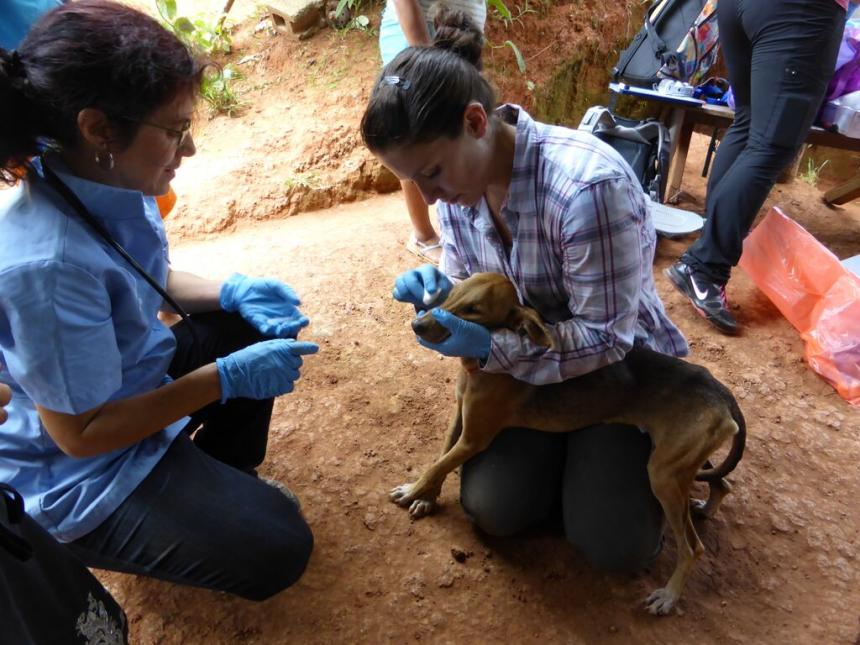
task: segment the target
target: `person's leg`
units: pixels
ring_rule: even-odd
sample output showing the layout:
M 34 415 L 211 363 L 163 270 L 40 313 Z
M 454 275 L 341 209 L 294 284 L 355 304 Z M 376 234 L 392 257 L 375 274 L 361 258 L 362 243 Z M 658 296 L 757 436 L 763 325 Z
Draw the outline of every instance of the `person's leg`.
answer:
M 109 518 L 93 531 L 67 545 L 87 566 L 153 577 L 171 582 L 227 592 L 252 600 L 263 600 L 294 584 L 304 572 L 313 547 L 313 536 L 294 502 L 274 488 L 205 454 L 184 434 L 180 434 L 155 468 Z
M 464 511 L 479 528 L 493 536 L 512 536 L 548 518 L 558 507 L 565 448 L 565 435 L 548 433 L 522 428 L 509 428 L 502 431 L 487 449 L 464 464 L 461 470 L 461 490 L 460 501 Z
M 708 179 L 705 216 L 709 214 L 711 200 L 723 178 L 746 147 L 748 141 L 751 122 L 751 77 L 752 43 L 742 25 L 738 0 L 722 0 L 717 9 L 721 48 L 735 100 L 735 116 L 732 124 L 721 141 Z M 699 240 L 685 252 L 677 262 L 665 270 L 665 274 L 681 293 L 687 296 L 698 312 L 720 330 L 726 333 L 735 333 L 738 327 L 737 322 L 729 310 L 724 285 L 715 283 L 708 276 L 695 274 L 699 264 L 695 256 L 696 245 L 707 246 L 712 235 L 709 229 L 713 228 L 714 222 L 706 220 Z
M 224 403 L 216 402 L 205 407 L 193 414 L 191 429 L 202 425 L 193 438 L 197 446 L 218 460 L 242 470 L 250 471 L 258 466 L 264 459 L 273 404 L 273 399 L 258 400 L 235 398 Z M 186 322 L 180 322 L 170 327 L 177 341 L 177 349 L 167 373 L 173 378 L 177 378 L 197 368 L 249 345 L 264 340 L 257 330 L 235 313 L 213 312 L 192 315 L 191 320 L 202 345 L 197 348 Z
M 428 207 L 416 185 L 411 180 L 402 180 L 401 185 L 413 231 L 407 244 L 407 249 L 424 259 L 437 265 L 441 257 L 441 249 L 438 236 L 431 222 Z M 396 13 L 387 6 L 383 12 L 380 26 L 379 45 L 383 68 L 404 49 L 408 47 L 408 43 L 397 18 Z M 428 24 L 429 33 L 433 33 L 432 25 Z
M 647 469 L 651 448 L 650 437 L 634 426 L 622 425 L 599 425 L 569 433 L 567 440 L 567 454 L 562 486 L 563 496 L 562 506 L 565 530 L 568 541 L 580 550 L 591 564 L 605 570 L 636 570 L 648 565 L 659 552 L 662 542 L 663 511 L 651 489 Z
M 726 65 L 728 77 L 734 97 L 735 105 L 733 122 L 720 141 L 708 179 L 707 192 L 711 193 L 745 147 L 749 136 L 751 100 L 751 78 L 752 44 L 744 30 L 738 12 L 737 0 L 722 0 L 718 6 L 717 13 L 721 52 Z
M 747 144 L 708 196 L 706 224 L 701 238 L 689 248 L 684 257 L 697 273 L 718 284 L 725 284 L 741 255 L 743 241 L 780 172 L 792 160 L 805 139 L 819 109 L 835 64 L 844 20 L 844 11 L 833 2 L 810 2 L 806 0 L 782 0 L 764 3 L 751 0 L 737 0 L 744 29 L 752 45 L 750 84 L 750 126 Z
M 413 235 L 410 245 L 406 245 L 410 251 L 417 254 L 421 257 L 434 263 L 438 263 L 441 256 L 441 247 L 439 243 L 439 238 L 430 220 L 429 208 L 416 184 L 410 180 L 402 180 L 401 185 L 406 203 L 408 212 L 413 229 Z
M 782 169 L 792 160 L 802 144 L 819 109 L 834 67 L 844 20 L 844 11 L 833 2 L 810 2 L 803 0 L 781 0 L 764 3 L 751 0 L 731 0 L 720 4 L 720 17 L 731 6 L 751 46 L 749 132 L 746 144 L 727 169 L 721 162 L 719 180 L 712 183 L 706 206 L 706 220 L 701 237 L 683 255 L 681 261 L 666 271 L 669 278 L 693 303 L 701 314 L 723 331 L 735 331 L 736 324 L 727 309 L 724 287 L 741 255 L 743 242 L 756 216 Z M 732 58 L 727 49 L 736 42 L 730 38 L 726 44 L 727 62 Z

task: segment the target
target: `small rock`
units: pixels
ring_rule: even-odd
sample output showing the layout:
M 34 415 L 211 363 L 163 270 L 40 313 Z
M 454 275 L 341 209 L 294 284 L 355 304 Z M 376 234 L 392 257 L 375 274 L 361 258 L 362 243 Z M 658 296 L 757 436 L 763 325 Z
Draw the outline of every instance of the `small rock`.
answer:
M 459 563 L 464 563 L 472 554 L 464 551 L 458 548 L 451 548 L 451 554 L 455 561 Z
M 729 539 L 731 545 L 733 549 L 738 550 L 743 550 L 747 548 L 747 543 L 743 536 L 736 534 L 732 534 Z
M 791 526 L 785 517 L 775 513 L 772 513 L 770 516 L 771 525 L 773 529 L 778 532 L 785 533 L 789 533 L 793 530 Z

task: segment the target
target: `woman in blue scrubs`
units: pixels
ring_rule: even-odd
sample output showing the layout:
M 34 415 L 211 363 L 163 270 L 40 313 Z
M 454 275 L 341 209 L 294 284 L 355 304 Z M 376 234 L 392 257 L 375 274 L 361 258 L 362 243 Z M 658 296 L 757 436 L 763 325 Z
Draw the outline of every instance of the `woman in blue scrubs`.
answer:
M 264 457 L 274 396 L 292 391 L 305 355 L 318 347 L 295 338 L 309 320 L 300 313 L 295 292 L 279 281 L 234 275 L 222 284 L 170 269 L 167 240 L 153 195 L 162 195 L 184 159 L 196 153 L 189 129 L 204 68 L 173 35 L 140 11 L 106 0 L 82 0 L 51 10 L 37 22 L 15 52 L 0 48 L 0 174 L 9 183 L 25 178 L 0 198 L 0 381 L 12 389 L 7 421 L 0 429 L 0 477 L 23 495 L 27 514 L 90 566 L 140 574 L 262 600 L 293 584 L 303 573 L 314 543 L 295 496 L 284 486 L 256 478 L 256 469 Z M 157 312 L 169 309 L 165 297 L 190 314 L 171 328 L 161 323 Z M 115 244 L 122 247 L 141 268 L 136 270 Z

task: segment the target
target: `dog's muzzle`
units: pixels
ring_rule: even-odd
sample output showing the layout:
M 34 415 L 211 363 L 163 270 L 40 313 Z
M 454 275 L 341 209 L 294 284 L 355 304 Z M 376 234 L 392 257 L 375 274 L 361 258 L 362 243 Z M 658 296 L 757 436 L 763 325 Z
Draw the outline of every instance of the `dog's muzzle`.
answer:
M 411 324 L 414 333 L 426 341 L 432 343 L 440 343 L 450 336 L 450 332 L 444 327 L 437 322 L 430 312 L 427 312 L 422 315 L 415 318 Z

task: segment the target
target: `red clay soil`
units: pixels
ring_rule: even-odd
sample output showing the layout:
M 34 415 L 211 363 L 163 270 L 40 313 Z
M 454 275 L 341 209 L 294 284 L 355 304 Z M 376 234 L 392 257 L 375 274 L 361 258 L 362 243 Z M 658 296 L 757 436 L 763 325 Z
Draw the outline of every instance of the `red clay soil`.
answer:
M 731 478 L 735 487 L 715 519 L 697 524 L 707 551 L 694 570 L 677 614 L 658 619 L 643 611 L 643 598 L 666 581 L 675 560 L 671 538 L 652 570 L 634 576 L 594 572 L 554 528 L 544 528 L 515 539 L 489 539 L 474 530 L 457 504 L 458 477 L 448 477 L 437 515 L 417 521 L 386 499 L 390 488 L 411 479 L 437 455 L 451 404 L 457 363 L 420 348 L 409 329 L 410 309 L 391 300 L 393 277 L 418 261 L 403 249 L 409 228 L 400 193 L 287 217 L 290 212 L 363 198 L 389 180 L 361 151 L 355 130 L 377 63 L 374 38 L 354 31 L 343 36 L 325 32 L 303 43 L 253 30 L 255 20 L 242 25 L 236 59 L 259 53 L 246 67 L 246 112 L 233 120 L 222 116 L 200 125 L 197 156 L 184 164 L 176 183 L 181 205 L 168 221 L 175 267 L 218 279 L 233 271 L 279 277 L 298 289 L 312 323 L 302 337 L 321 343 L 321 353 L 308 359 L 296 392 L 277 401 L 268 455 L 260 474 L 284 481 L 300 495 L 317 547 L 304 578 L 293 588 L 262 604 L 127 575 L 97 572 L 127 611 L 135 643 L 471 643 L 854 643 L 860 632 L 860 564 L 858 558 L 860 479 L 860 415 L 804 364 L 799 336 L 740 270 L 728 289 L 744 334 L 730 339 L 712 330 L 667 283 L 661 272 L 692 240 L 661 241 L 655 265 L 658 290 L 692 346 L 690 361 L 705 365 L 734 391 L 746 416 L 749 433 L 746 456 Z M 860 253 L 860 208 L 852 204 L 832 211 L 820 203 L 820 190 L 799 181 L 775 189 L 769 201 L 780 205 L 841 257 Z M 702 212 L 705 181 L 698 177 L 707 141 L 696 135 L 690 157 L 682 206 Z

